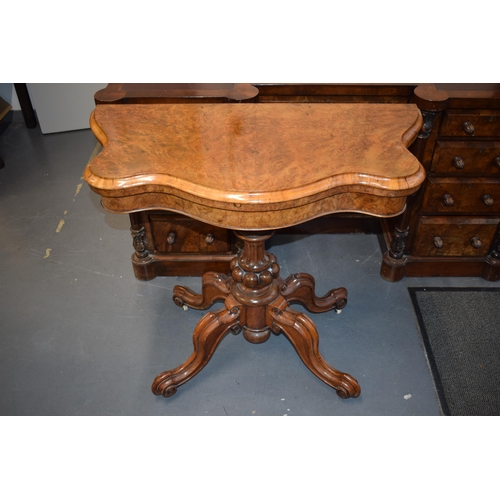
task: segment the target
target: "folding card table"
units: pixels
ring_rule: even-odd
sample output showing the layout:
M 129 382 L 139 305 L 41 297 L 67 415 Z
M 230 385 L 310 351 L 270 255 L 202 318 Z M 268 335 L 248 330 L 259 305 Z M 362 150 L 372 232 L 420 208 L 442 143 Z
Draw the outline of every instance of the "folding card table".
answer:
M 221 309 L 209 312 L 200 320 L 193 334 L 194 351 L 184 364 L 156 376 L 152 388 L 154 394 L 169 397 L 176 393 L 178 387 L 193 378 L 208 362 L 225 335 L 241 332 L 250 343 L 263 343 L 273 334 L 284 333 L 306 366 L 342 398 L 357 397 L 361 391 L 355 378 L 330 366 L 319 353 L 317 328 L 309 317 L 291 308 L 291 304 L 300 303 L 309 311 L 316 313 L 342 309 L 347 303 L 346 288 L 334 288 L 321 298 L 316 295 L 314 277 L 301 272 L 282 279 L 276 257 L 265 250 L 265 242 L 275 230 L 336 212 L 356 212 L 381 217 L 392 217 L 404 212 L 407 196 L 417 191 L 425 176 L 424 169 L 407 148 L 417 136 L 422 124 L 421 114 L 414 104 L 316 104 L 296 103 L 171 104 L 97 105 L 91 117 L 91 128 L 104 149 L 86 166 L 85 178 L 92 189 L 101 196 L 103 208 L 115 213 L 132 213 L 148 210 L 169 210 L 215 226 L 234 230 L 243 247 L 231 264 L 231 276 L 208 271 L 203 277 L 201 294 L 181 286 L 174 287 L 173 299 L 176 305 L 208 310 L 216 301 L 225 301 Z M 142 227 L 133 229 L 136 264 L 147 264 L 151 257 Z

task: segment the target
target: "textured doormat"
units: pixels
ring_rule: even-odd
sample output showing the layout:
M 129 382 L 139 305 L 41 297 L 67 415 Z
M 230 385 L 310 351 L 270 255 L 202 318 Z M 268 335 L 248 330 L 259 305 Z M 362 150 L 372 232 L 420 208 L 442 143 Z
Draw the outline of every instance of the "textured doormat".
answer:
M 500 415 L 500 288 L 443 288 L 423 287 L 421 288 L 408 288 L 418 320 L 425 347 L 444 415 Z

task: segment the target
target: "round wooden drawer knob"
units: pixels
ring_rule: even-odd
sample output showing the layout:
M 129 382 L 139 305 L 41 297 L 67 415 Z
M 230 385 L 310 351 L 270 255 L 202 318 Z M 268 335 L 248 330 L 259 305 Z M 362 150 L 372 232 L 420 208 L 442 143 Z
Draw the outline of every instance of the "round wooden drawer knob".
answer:
M 475 131 L 475 127 L 474 126 L 471 122 L 467 121 L 462 124 L 462 126 L 463 130 L 468 134 L 473 135 Z
M 488 194 L 486 194 L 482 196 L 482 200 L 485 206 L 490 207 L 492 206 L 494 202 L 493 198 Z
M 443 201 L 445 205 L 450 206 L 454 205 L 454 200 L 450 194 L 445 194 L 443 197 Z
M 465 167 L 465 163 L 462 157 L 458 156 L 457 156 L 453 158 L 453 163 L 454 167 L 458 169 L 462 169 Z
M 442 248 L 444 243 L 443 244 L 443 240 L 439 237 L 437 236 L 433 238 L 433 243 L 436 248 Z
M 215 240 L 215 238 L 213 234 L 212 233 L 208 233 L 205 237 L 205 242 L 207 245 L 211 245 Z
M 169 245 L 173 245 L 175 243 L 176 239 L 176 233 L 174 232 L 169 232 L 167 236 L 167 240 L 166 240 Z
M 478 249 L 482 247 L 482 243 L 480 239 L 478 237 L 474 237 L 470 239 L 471 243 L 474 248 Z
M 500 156 L 498 156 L 493 160 L 496 167 L 500 168 Z

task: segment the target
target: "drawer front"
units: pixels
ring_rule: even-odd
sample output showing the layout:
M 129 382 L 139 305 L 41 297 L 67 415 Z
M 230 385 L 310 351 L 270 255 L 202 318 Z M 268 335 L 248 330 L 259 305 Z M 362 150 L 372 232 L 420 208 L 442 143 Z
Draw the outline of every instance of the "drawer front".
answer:
M 496 110 L 479 110 L 469 111 L 448 110 L 443 113 L 439 135 L 441 136 L 460 137 L 491 137 L 500 135 L 500 111 Z
M 412 254 L 418 256 L 478 257 L 487 255 L 492 241 L 495 236 L 500 219 L 496 218 L 486 219 L 474 219 L 451 217 L 428 217 L 422 216 L 419 221 L 413 245 Z
M 447 141 L 437 141 L 435 149 L 430 171 L 432 173 L 436 173 L 458 175 L 466 175 L 470 174 L 481 175 L 487 175 L 491 174 L 500 176 L 500 142 Z
M 199 253 L 206 254 L 231 252 L 232 232 L 229 230 L 209 225 L 180 215 L 170 214 L 150 214 L 149 219 L 151 231 L 155 252 L 168 253 Z
M 484 180 L 477 180 L 457 179 L 448 182 L 443 180 L 428 179 L 423 198 L 421 211 L 425 213 L 490 214 L 500 214 L 500 184 L 495 182 L 487 182 Z

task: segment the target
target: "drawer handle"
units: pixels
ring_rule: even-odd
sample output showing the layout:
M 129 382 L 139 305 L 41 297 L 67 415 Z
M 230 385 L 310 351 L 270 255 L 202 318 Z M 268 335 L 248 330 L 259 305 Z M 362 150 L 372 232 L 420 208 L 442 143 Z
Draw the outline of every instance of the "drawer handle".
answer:
M 494 159 L 494 163 L 496 167 L 500 168 L 500 156 L 498 156 Z
M 463 130 L 468 134 L 473 135 L 475 131 L 475 127 L 474 126 L 470 121 L 467 121 L 462 124 L 462 126 Z
M 443 201 L 445 205 L 450 206 L 454 205 L 454 200 L 450 194 L 445 194 L 443 197 Z
M 488 194 L 486 194 L 482 196 L 482 200 L 485 206 L 490 207 L 492 206 L 494 202 L 493 198 Z
M 482 246 L 482 244 L 481 240 L 477 237 L 472 237 L 470 241 L 473 247 L 477 249 L 481 248 Z
M 443 240 L 439 237 L 437 236 L 433 238 L 433 243 L 436 248 L 442 248 L 444 243 L 443 244 Z
M 453 165 L 458 169 L 462 169 L 465 167 L 465 163 L 462 157 L 458 156 L 457 156 L 453 158 Z
M 167 240 L 166 240 L 169 245 L 173 245 L 175 243 L 176 239 L 176 233 L 174 232 L 169 232 L 167 236 Z
M 207 245 L 211 245 L 215 240 L 215 238 L 213 234 L 212 233 L 208 233 L 205 237 L 205 242 Z

